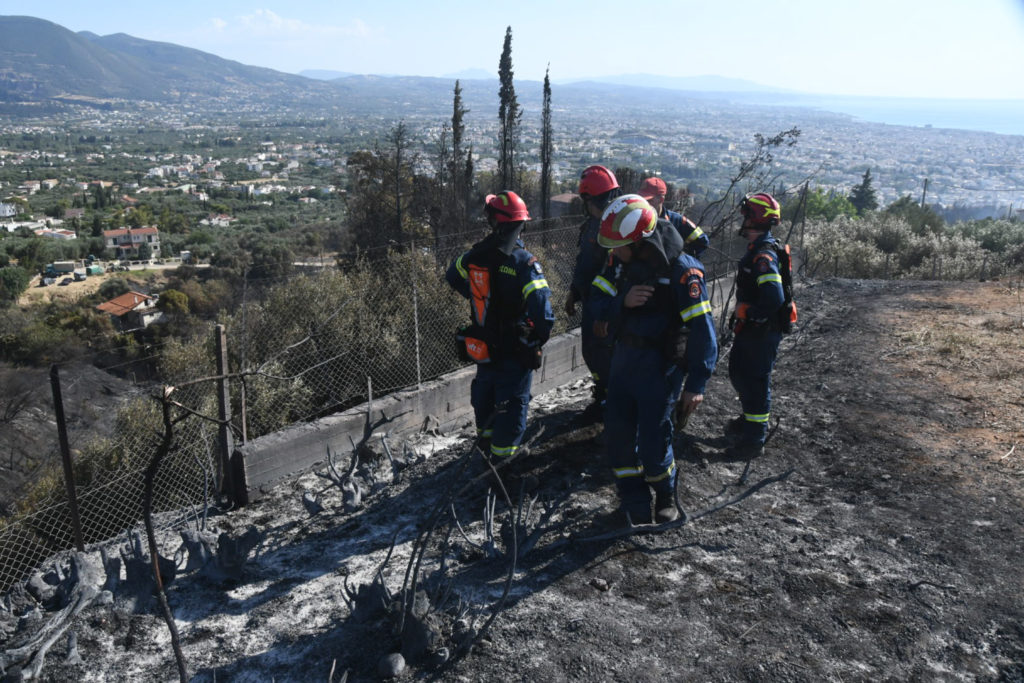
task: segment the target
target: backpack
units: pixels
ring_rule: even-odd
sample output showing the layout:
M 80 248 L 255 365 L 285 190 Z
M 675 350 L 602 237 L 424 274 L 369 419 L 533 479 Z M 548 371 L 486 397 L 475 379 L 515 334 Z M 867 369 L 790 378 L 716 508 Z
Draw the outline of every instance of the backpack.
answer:
M 793 296 L 792 258 L 789 244 L 782 245 L 776 244 L 774 250 L 779 260 L 779 269 L 781 276 L 784 301 L 778 312 L 778 325 L 781 332 L 785 334 L 792 333 L 794 324 L 798 321 L 797 309 Z
M 526 308 L 522 301 L 507 302 L 502 299 L 496 286 L 497 276 L 506 255 L 495 249 L 488 249 L 481 242 L 470 251 L 466 264 L 470 289 L 471 320 L 469 324 L 460 326 L 455 335 L 459 359 L 480 364 L 490 363 L 502 356 L 517 355 L 525 366 L 535 369 L 540 367 L 541 353 L 539 346 L 529 346 L 533 325 L 532 321 L 515 322 Z M 512 348 L 502 348 L 503 342 L 507 344 L 511 326 L 515 327 L 519 343 Z

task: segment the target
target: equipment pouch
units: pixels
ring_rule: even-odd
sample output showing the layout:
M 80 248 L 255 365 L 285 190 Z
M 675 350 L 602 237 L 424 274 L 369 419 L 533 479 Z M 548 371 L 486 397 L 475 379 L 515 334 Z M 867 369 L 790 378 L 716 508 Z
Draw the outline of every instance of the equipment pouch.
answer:
M 468 324 L 459 328 L 456 335 L 458 357 L 464 362 L 487 363 L 491 362 L 491 352 L 487 343 L 483 339 L 482 328 L 474 324 Z
M 689 329 L 681 325 L 664 335 L 664 339 L 663 354 L 669 362 L 681 368 L 686 368 L 687 349 Z
M 519 358 L 524 367 L 533 370 L 539 369 L 542 366 L 543 352 L 541 347 L 533 347 L 521 345 L 519 352 Z
M 525 367 L 532 370 L 541 368 L 542 363 L 542 353 L 541 346 L 536 343 L 534 323 L 530 319 L 526 319 L 516 324 L 517 340 L 517 353 L 519 361 Z

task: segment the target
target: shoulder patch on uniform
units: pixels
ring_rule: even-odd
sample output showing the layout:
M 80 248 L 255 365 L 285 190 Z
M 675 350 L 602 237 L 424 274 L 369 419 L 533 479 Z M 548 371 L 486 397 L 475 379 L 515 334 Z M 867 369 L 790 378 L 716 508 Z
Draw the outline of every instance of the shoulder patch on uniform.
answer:
M 685 283 L 690 279 L 695 277 L 699 278 L 703 276 L 703 272 L 699 269 L 695 268 L 690 268 L 684 272 L 680 279 L 680 283 Z
M 691 299 L 699 300 L 701 297 L 701 289 L 699 281 L 692 281 L 689 286 L 689 295 Z
M 770 268 L 770 259 L 758 259 L 757 264 L 758 270 L 763 273 L 767 272 Z
M 543 273 L 541 265 L 534 257 L 531 262 L 532 267 L 534 271 L 538 274 L 542 274 Z

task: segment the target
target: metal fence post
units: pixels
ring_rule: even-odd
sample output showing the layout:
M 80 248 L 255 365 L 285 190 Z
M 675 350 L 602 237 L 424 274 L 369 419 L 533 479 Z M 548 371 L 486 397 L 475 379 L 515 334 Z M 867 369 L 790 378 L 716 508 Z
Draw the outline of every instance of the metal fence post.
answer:
M 414 272 L 413 277 L 413 301 L 414 323 L 415 346 L 417 385 L 417 389 L 422 387 L 421 355 L 420 342 L 420 331 L 418 315 L 418 285 Z
M 231 458 L 233 450 L 233 439 L 230 427 L 231 412 L 230 393 L 228 378 L 228 366 L 226 333 L 224 325 L 217 325 L 215 329 L 215 338 L 217 373 L 218 427 L 218 444 L 220 455 L 218 466 L 221 484 L 221 491 L 235 499 L 237 495 L 231 464 Z
M 62 457 L 64 474 L 70 509 L 73 533 L 76 547 L 80 552 L 84 552 L 84 541 L 82 533 L 75 486 L 71 456 L 62 399 L 58 366 L 53 364 L 50 371 L 51 387 L 53 396 L 56 422 L 57 422 L 59 442 Z

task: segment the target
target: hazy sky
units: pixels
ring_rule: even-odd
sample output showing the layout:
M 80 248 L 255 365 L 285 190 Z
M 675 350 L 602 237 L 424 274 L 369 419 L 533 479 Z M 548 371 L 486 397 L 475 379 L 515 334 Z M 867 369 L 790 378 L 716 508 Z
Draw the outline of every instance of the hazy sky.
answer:
M 513 68 L 517 79 L 541 80 L 549 63 L 553 81 L 594 76 L 640 73 L 674 76 L 716 75 L 742 78 L 777 87 L 811 92 L 864 95 L 1024 99 L 1024 0 L 667 0 L 631 14 L 632 2 L 582 2 L 575 0 L 510 0 L 502 4 L 476 0 L 352 0 L 148 1 L 2 0 L 0 12 L 33 16 L 53 21 L 73 31 L 87 30 L 103 35 L 121 32 L 145 39 L 172 42 L 249 64 L 294 73 L 310 68 L 360 73 L 438 76 L 473 68 L 496 73 L 506 26 L 513 27 Z

